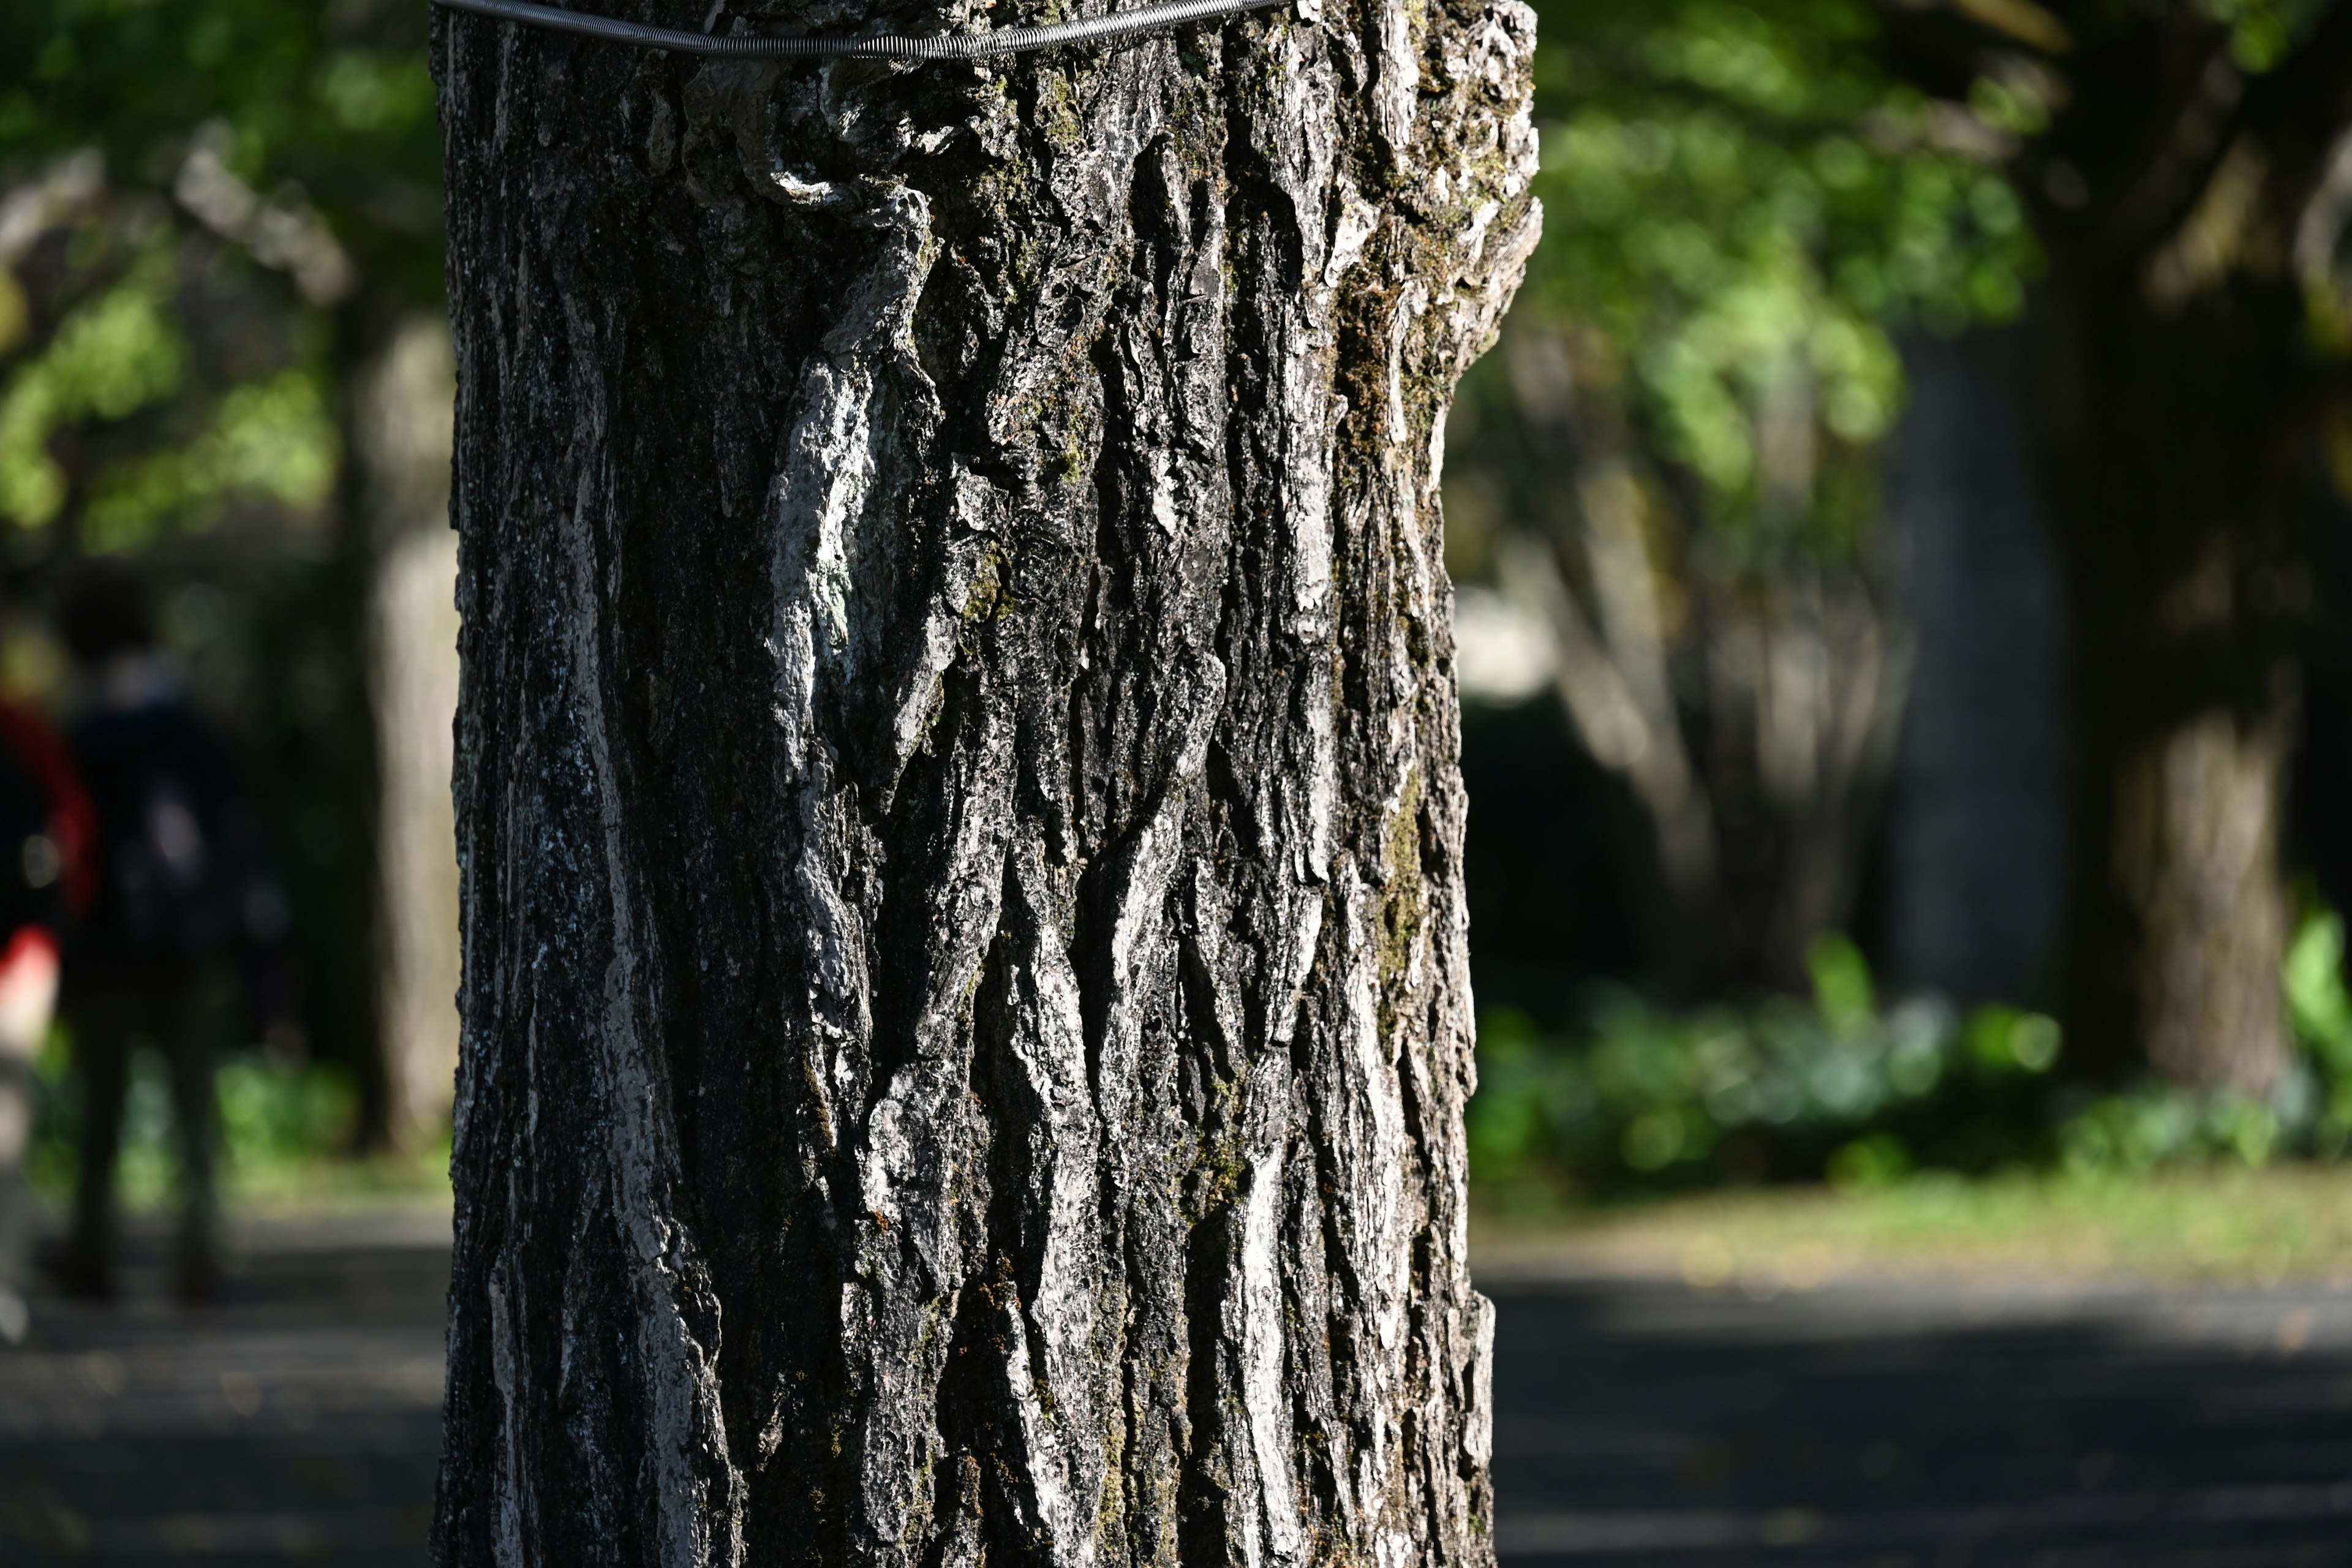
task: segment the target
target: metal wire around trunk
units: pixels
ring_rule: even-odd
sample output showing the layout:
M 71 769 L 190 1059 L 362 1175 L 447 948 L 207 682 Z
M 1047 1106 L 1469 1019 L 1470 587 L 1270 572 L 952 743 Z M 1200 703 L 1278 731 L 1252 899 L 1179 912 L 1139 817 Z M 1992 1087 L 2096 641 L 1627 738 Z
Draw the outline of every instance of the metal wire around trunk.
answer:
M 1287 3 L 1284 0 L 1175 0 L 1049 26 L 1012 27 L 973 33 L 912 37 L 887 34 L 859 37 L 812 35 L 772 37 L 709 35 L 623 21 L 524 0 L 433 0 L 438 5 L 535 26 L 678 53 L 739 58 L 851 58 L 908 60 L 969 59 L 1117 38 Z

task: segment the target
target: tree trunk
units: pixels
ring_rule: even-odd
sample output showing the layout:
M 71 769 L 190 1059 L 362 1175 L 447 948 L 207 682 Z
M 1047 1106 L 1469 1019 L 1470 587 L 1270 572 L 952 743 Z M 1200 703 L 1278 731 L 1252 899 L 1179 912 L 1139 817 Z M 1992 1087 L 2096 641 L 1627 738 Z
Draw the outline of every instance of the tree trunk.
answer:
M 2287 918 L 2278 853 L 2296 695 L 2292 652 L 2303 583 L 2294 532 L 2296 473 L 2314 411 L 2310 371 L 2298 353 L 2301 304 L 2292 279 L 2166 310 L 2150 304 L 2137 279 L 2084 268 L 2060 252 L 2040 325 L 2050 485 L 2068 578 L 2074 798 L 2066 1015 L 2070 1056 L 2109 1076 L 2146 1066 L 2187 1087 L 2265 1093 L 2279 1085 L 2292 1060 L 2281 994 Z
M 2297 482 L 2333 379 L 2324 340 L 2345 331 L 2338 259 L 2347 214 L 2343 135 L 2352 124 L 2352 4 L 2316 7 L 2296 18 L 2282 58 L 2253 68 L 2238 22 L 2199 4 L 2058 8 L 2071 44 L 2042 89 L 2053 118 L 2016 161 L 2051 270 L 2030 318 L 2044 475 L 2065 584 L 2071 678 L 2072 871 L 2063 1005 L 2072 1059 L 2109 1076 L 2149 1067 L 2186 1087 L 2263 1093 L 2281 1084 L 2293 1061 L 2280 996 L 2286 921 L 2277 850 L 2297 701 L 2294 649 L 2310 591 Z
M 450 1110 L 457 1051 L 457 881 L 449 783 L 458 672 L 454 592 L 457 552 L 448 516 L 452 376 L 448 330 L 438 317 L 411 316 L 393 331 L 361 389 L 354 430 L 372 552 L 367 659 L 381 771 L 377 831 L 382 966 L 377 990 L 385 1085 L 384 1135 L 395 1147 L 413 1148 L 437 1132 Z
M 1857 561 L 1826 562 L 1801 551 L 1759 563 L 1721 545 L 1720 520 L 1667 500 L 1666 466 L 1602 376 L 1579 371 L 1570 333 L 1518 317 L 1505 332 L 1498 356 L 1508 379 L 1516 443 L 1503 454 L 1471 437 L 1468 454 L 1498 468 L 1511 501 L 1492 548 L 1496 586 L 1549 628 L 1552 682 L 1567 719 L 1590 756 L 1621 784 L 1633 854 L 1627 900 L 1642 931 L 1646 986 L 1671 1000 L 1693 1002 L 1754 989 L 1802 989 L 1813 941 L 1850 922 L 1907 701 L 1911 637 L 1877 549 Z M 1784 377 L 1801 387 L 1769 421 L 1788 484 L 1778 505 L 1810 504 L 1812 403 L 1809 373 Z
M 1433 470 L 1453 384 L 1491 333 L 1535 235 L 1526 8 L 1510 0 L 1454 13 L 1390 0 L 1365 12 L 1304 5 L 1132 43 L 969 66 L 700 64 L 443 14 L 435 38 L 448 159 L 463 662 L 457 772 L 465 954 L 449 1387 L 438 1540 L 443 1563 L 1485 1563 L 1489 1310 L 1466 1279 L 1460 1110 L 1472 1082 L 1451 634 Z M 971 24 L 962 10 L 888 15 L 897 31 Z M 631 14 L 692 27 L 704 9 L 667 0 Z M 792 23 L 863 25 L 832 4 Z
M 1896 440 L 1889 510 L 1907 557 L 1906 595 L 1917 645 L 1889 823 L 1889 946 L 1897 986 L 1940 991 L 1964 1003 L 2038 1001 L 2049 987 L 2063 887 L 2062 716 L 2063 647 L 2057 567 L 2032 470 L 2019 332 L 1981 329 L 1954 340 L 1915 332 L 1903 346 L 1913 393 Z

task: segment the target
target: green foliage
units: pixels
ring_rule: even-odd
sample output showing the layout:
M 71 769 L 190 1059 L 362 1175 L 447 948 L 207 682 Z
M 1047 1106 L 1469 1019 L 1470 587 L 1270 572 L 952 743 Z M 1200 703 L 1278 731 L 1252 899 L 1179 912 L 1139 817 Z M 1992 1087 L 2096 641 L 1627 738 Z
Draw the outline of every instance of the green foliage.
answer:
M 1622 992 L 1604 994 L 1578 1029 L 1555 1035 L 1506 1008 L 1481 1016 L 1480 1087 L 1468 1113 L 1473 1177 L 1494 1187 L 1544 1180 L 1599 1192 L 1820 1176 L 1848 1187 L 1879 1187 L 1931 1170 L 1981 1174 L 2010 1167 L 2056 1168 L 2076 1176 L 2137 1175 L 2169 1164 L 2210 1160 L 2256 1166 L 2285 1153 L 2341 1154 L 2352 1142 L 2352 998 L 2344 983 L 2345 925 L 2334 912 L 2316 909 L 2304 919 L 2284 969 L 2284 986 L 2305 1064 L 2273 1100 L 2197 1095 L 2154 1082 L 2113 1094 L 2089 1095 L 2056 1079 L 2062 1037 L 2048 1016 L 1994 1005 L 1960 1017 L 1931 1000 L 1880 1010 L 1863 955 L 1843 936 L 1825 936 L 1811 950 L 1812 997 L 1670 1015 Z
M 1579 1032 L 1551 1037 L 1522 1014 L 1498 1009 L 1481 1017 L 1480 1087 L 1468 1116 L 1473 1174 L 1498 1183 L 1546 1173 L 1600 1189 L 1824 1174 L 1865 1184 L 1901 1175 L 1918 1164 L 1977 1171 L 2034 1155 L 2047 1138 L 2028 1115 L 2057 1058 L 2057 1026 L 2043 1016 L 1990 1006 L 1963 1018 L 1930 1001 L 1880 1011 L 1863 956 L 1845 938 L 1830 935 L 1811 949 L 1814 996 L 1670 1015 L 1623 991 L 1604 994 Z
M 207 279 L 192 286 L 179 260 L 188 245 L 160 221 L 116 213 L 88 218 L 70 237 L 44 291 L 57 325 L 11 366 L 0 357 L 0 521 L 29 531 L 68 521 L 87 550 L 114 553 L 143 548 L 173 531 L 206 530 L 235 501 L 258 502 L 310 514 L 329 500 L 341 455 L 318 336 L 295 330 L 255 331 L 240 321 L 236 342 L 198 351 L 196 324 L 219 304 Z
M 222 1058 L 215 1077 L 220 1179 L 241 1188 L 285 1184 L 332 1158 L 351 1153 L 358 1125 L 358 1097 L 352 1073 L 336 1063 L 285 1064 L 260 1051 L 247 1049 Z M 132 1054 L 117 1168 L 118 1191 L 127 1206 L 144 1209 L 175 1199 L 180 1192 L 179 1145 L 166 1065 L 157 1051 L 142 1047 Z M 35 1188 L 58 1199 L 70 1192 L 79 1169 L 81 1111 L 79 1084 L 71 1072 L 69 1031 L 56 1029 L 36 1068 L 36 1120 L 27 1174 Z
M 204 530 L 239 501 L 310 513 L 329 500 L 339 459 L 331 383 L 338 329 L 438 295 L 442 270 L 437 121 L 425 51 L 425 7 L 382 0 L 26 0 L 0 10 L 0 185 L 33 179 L 56 160 L 94 150 L 103 157 L 108 193 L 66 217 L 63 254 L 27 258 L 19 276 L 0 273 L 0 519 L 25 530 L 73 530 L 86 550 L 140 550 L 178 530 Z M 327 313 L 354 270 L 366 310 Z M 210 196 L 190 194 L 201 155 Z
M 2325 11 L 2329 0 L 2204 0 L 2204 8 L 2213 18 L 2231 26 L 2232 54 L 2240 68 L 2257 74 L 2278 67 Z
M 226 129 L 229 169 L 262 192 L 294 181 L 371 271 L 426 300 L 438 292 L 439 147 L 433 94 L 425 57 L 425 7 L 386 0 L 15 0 L 0 15 L 0 154 L 21 166 L 90 146 L 101 150 L 113 180 L 167 185 L 193 134 L 209 122 Z
M 2291 1020 L 2298 1039 L 2309 1049 L 2332 1079 L 2352 1082 L 2352 1001 L 2345 984 L 2346 932 L 2342 918 L 2331 910 L 2316 908 L 2305 915 L 2289 952 L 2284 969 L 2285 989 Z
M 2346 929 L 2342 918 L 2322 906 L 2305 912 L 2283 969 L 2284 996 L 2302 1061 L 2281 1092 L 2266 1102 L 2236 1093 L 2201 1097 L 2154 1081 L 2095 1101 L 2066 1118 L 2059 1131 L 2059 1160 L 2069 1172 L 2137 1174 L 2182 1161 L 2229 1160 L 2258 1166 L 2285 1152 L 2339 1157 L 2352 1142 L 2352 1002 L 2345 984 Z
M 283 1065 L 258 1052 L 230 1057 L 219 1068 L 215 1082 L 223 1141 L 233 1171 L 250 1173 L 305 1165 L 350 1151 L 359 1121 L 356 1089 L 350 1072 L 337 1064 Z
M 2286 1126 L 2278 1108 L 2234 1093 L 2203 1098 L 2167 1086 L 2153 1083 L 2096 1100 L 2063 1122 L 2059 1134 L 2060 1163 L 2074 1173 L 2133 1174 L 2186 1160 L 2229 1156 L 2252 1165 L 2261 1165 L 2281 1151 Z
M 1947 149 L 1932 108 L 1874 63 L 1873 13 L 1858 0 L 1685 0 L 1559 4 L 1542 6 L 1538 67 L 1547 226 L 1520 306 L 1573 327 L 1603 381 L 1622 377 L 1624 395 L 1664 457 L 1697 475 L 1710 496 L 1711 521 L 1739 534 L 1769 519 L 1761 471 L 1762 409 L 1801 372 L 1810 383 L 1832 469 L 1890 429 L 1904 392 L 1891 330 L 1916 321 L 1942 331 L 2016 313 L 2037 258 L 2019 201 L 1998 169 Z M 1811 516 L 1797 520 L 1804 542 L 1833 552 L 1852 545 L 1871 508 L 1867 476 L 1830 473 Z
M 84 543 L 97 552 L 124 552 L 146 547 L 175 525 L 198 531 L 209 525 L 227 498 L 242 492 L 304 511 L 322 505 L 331 494 L 341 453 L 322 373 L 310 366 L 294 366 L 269 379 L 235 386 L 220 398 L 206 426 L 188 444 L 139 456 L 97 476 L 81 521 Z
M 41 353 L 16 367 L 0 395 L 0 515 L 27 529 L 47 524 L 64 509 L 68 477 L 48 452 L 48 441 L 60 427 L 85 421 L 118 421 L 179 391 L 187 374 L 188 347 L 171 304 L 173 280 L 166 254 L 157 251 L 141 258 L 121 279 L 68 314 Z

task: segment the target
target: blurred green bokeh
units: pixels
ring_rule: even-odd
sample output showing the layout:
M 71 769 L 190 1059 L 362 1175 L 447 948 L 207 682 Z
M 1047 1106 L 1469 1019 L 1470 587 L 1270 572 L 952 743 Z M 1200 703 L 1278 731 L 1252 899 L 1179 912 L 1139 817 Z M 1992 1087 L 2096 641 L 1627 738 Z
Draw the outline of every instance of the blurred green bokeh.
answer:
M 2155 1081 L 2105 1093 L 2057 1076 L 2063 1044 L 2057 1023 L 2040 1014 L 1993 1005 L 1962 1015 L 1929 997 L 1881 1009 L 1866 963 L 1850 940 L 1831 934 L 1813 944 L 1813 995 L 1669 1013 L 1624 990 L 1601 990 L 1572 1026 L 1549 1030 L 1509 1008 L 1481 1015 L 1478 1087 L 1468 1111 L 1472 1177 L 1502 1201 L 1666 1192 L 1700 1186 L 1822 1178 L 1843 1187 L 1884 1187 L 1924 1172 L 1981 1177 L 2050 1169 L 2089 1177 L 2212 1162 L 2257 1166 L 2288 1154 L 2336 1158 L 2352 1143 L 2352 1001 L 2343 980 L 2344 921 L 2316 906 L 2303 917 L 2282 981 L 2302 1055 L 2296 1072 L 2266 1101 L 2231 1093 L 2201 1097 Z
M 1666 460 L 1685 466 L 1706 485 L 1707 520 L 1740 554 L 1764 559 L 1792 546 L 1841 557 L 1855 550 L 1876 508 L 1874 447 L 1891 430 L 1905 396 L 1894 334 L 1915 323 L 1945 331 L 2015 316 L 2040 259 L 2006 174 L 1957 138 L 1921 93 L 1897 83 L 1876 62 L 1873 10 L 1857 0 L 1551 3 L 1538 5 L 1538 99 L 1547 225 L 1516 312 L 1570 330 L 1591 375 L 1622 397 Z M 1811 374 L 1824 452 L 1816 494 L 1793 514 L 1769 506 L 1761 472 L 1759 414 L 1794 363 Z M 1501 368 L 1490 360 L 1465 387 L 1465 398 L 1493 402 Z
M 447 1140 L 404 1156 L 360 1156 L 361 1101 L 351 1068 L 336 1061 L 284 1062 L 260 1048 L 246 1047 L 219 1057 L 215 1079 L 218 1173 L 226 1194 L 243 1203 L 319 1196 L 352 1190 L 406 1190 L 435 1187 L 446 1179 Z M 183 1196 L 179 1146 L 165 1063 L 158 1050 L 142 1047 L 133 1052 L 117 1173 L 120 1201 L 133 1212 L 173 1206 Z M 61 1025 L 53 1034 L 37 1066 L 36 1131 L 26 1173 L 36 1193 L 53 1208 L 68 1203 L 79 1172 L 79 1089 L 70 1068 L 70 1035 Z

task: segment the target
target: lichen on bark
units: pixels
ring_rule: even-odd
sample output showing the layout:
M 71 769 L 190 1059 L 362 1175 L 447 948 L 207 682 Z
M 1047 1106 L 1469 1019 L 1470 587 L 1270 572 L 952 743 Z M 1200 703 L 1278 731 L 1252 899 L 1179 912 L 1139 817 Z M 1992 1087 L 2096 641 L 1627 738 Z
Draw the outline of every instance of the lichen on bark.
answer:
M 955 66 L 698 64 L 443 15 L 435 36 L 449 174 L 464 668 L 457 770 L 466 928 L 450 1382 L 437 1545 L 454 1563 L 1428 1564 L 1487 1562 L 1487 1310 L 1465 1273 L 1461 1107 L 1473 1084 L 1449 590 L 1442 569 L 1436 468 L 1452 385 L 1491 336 L 1537 232 L 1524 5 L 1322 2 L 1119 46 Z M 877 15 L 827 0 L 713 26 L 977 26 L 972 6 Z M 679 5 L 644 0 L 630 16 L 695 26 Z

